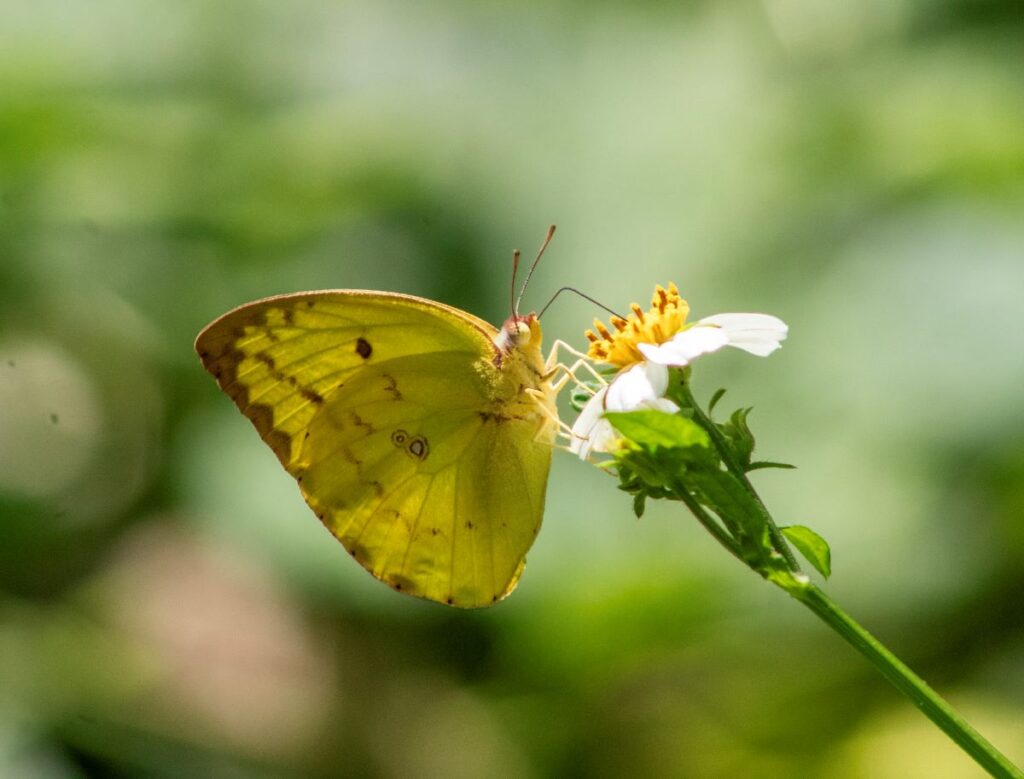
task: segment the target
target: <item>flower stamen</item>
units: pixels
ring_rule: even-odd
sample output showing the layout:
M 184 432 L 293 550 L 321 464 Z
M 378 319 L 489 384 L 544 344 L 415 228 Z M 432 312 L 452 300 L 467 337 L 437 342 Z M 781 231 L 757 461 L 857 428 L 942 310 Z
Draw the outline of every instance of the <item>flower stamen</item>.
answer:
M 589 344 L 588 357 L 623 368 L 645 360 L 638 347 L 639 343 L 662 344 L 686 327 L 686 318 L 689 312 L 689 305 L 680 297 L 676 284 L 670 283 L 667 288 L 658 285 L 651 300 L 651 308 L 645 312 L 639 304 L 633 303 L 630 308 L 632 313 L 625 319 L 615 316 L 610 319 L 613 333 L 599 320 L 594 321 L 594 330 L 585 331 Z

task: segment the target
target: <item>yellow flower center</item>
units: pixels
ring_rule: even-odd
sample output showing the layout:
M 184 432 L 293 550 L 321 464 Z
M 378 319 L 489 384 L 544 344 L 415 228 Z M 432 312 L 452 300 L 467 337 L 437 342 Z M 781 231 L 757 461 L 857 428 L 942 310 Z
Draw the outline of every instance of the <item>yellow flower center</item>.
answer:
M 670 282 L 667 289 L 658 285 L 652 298 L 652 306 L 646 314 L 636 302 L 631 305 L 631 314 L 625 319 L 614 315 L 610 320 L 611 332 L 600 320 L 594 319 L 594 330 L 587 330 L 585 334 L 590 343 L 587 356 L 595 360 L 612 364 L 621 368 L 643 361 L 644 357 L 637 347 L 639 343 L 661 344 L 685 328 L 686 318 L 689 312 L 688 303 L 681 298 L 675 284 Z

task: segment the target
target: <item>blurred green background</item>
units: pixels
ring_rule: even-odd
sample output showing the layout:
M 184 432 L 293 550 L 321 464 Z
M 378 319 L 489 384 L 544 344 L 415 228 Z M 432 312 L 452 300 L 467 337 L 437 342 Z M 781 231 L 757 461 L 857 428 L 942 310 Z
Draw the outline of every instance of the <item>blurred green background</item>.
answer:
M 827 589 L 1019 762 L 1024 757 L 1024 15 L 1017 0 L 646 2 L 265 2 L 6 0 L 0 7 L 0 777 L 56 777 L 972 777 L 980 772 L 858 657 L 800 607 L 735 564 L 680 507 L 653 507 L 639 523 L 610 478 L 566 455 L 555 456 L 544 526 L 517 593 L 494 609 L 465 613 L 403 597 L 372 581 L 322 529 L 270 451 L 198 364 L 191 345 L 201 326 L 236 304 L 270 294 L 329 287 L 380 288 L 430 296 L 499 323 L 505 315 L 512 248 L 531 254 L 552 221 L 559 232 L 527 299 L 536 308 L 561 284 L 574 284 L 618 310 L 674 279 L 699 316 L 724 311 L 770 311 L 792 326 L 785 349 L 764 362 L 735 351 L 699 363 L 694 379 L 701 396 L 728 385 L 724 408 L 752 404 L 761 457 L 797 463 L 799 471 L 758 473 L 757 484 L 780 521 L 811 524 L 832 542 L 835 571 Z M 581 345 L 594 307 L 563 297 L 545 318 L 545 334 Z

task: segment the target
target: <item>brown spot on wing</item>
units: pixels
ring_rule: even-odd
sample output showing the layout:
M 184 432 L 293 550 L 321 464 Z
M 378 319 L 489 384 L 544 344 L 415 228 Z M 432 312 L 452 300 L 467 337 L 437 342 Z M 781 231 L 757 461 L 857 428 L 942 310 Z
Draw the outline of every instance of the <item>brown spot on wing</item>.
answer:
M 373 350 L 371 344 L 365 338 L 359 337 L 356 342 L 356 350 L 357 354 L 364 359 L 368 359 L 371 355 Z
M 429 445 L 427 439 L 422 436 L 415 436 L 409 443 L 406 449 L 410 455 L 416 459 L 423 461 L 429 456 Z
M 273 410 L 270 406 L 256 405 L 250 405 L 245 398 L 247 393 L 242 392 L 243 397 L 238 398 L 239 405 L 246 413 L 246 415 L 252 422 L 261 436 L 269 434 L 273 429 Z
M 345 459 L 357 467 L 362 465 L 362 460 L 356 457 L 348 446 L 342 446 L 339 450 L 344 458 Z
M 361 418 L 356 412 L 349 410 L 346 413 L 349 420 L 353 426 L 364 428 L 368 434 L 375 432 L 375 427 Z
M 316 405 L 320 405 L 324 403 L 324 398 L 318 393 L 316 391 L 306 387 L 299 389 L 299 393 L 305 398 Z
M 381 374 L 387 383 L 384 385 L 384 390 L 392 394 L 393 398 L 396 400 L 402 400 L 402 394 L 398 389 L 398 385 L 396 379 L 392 375 L 384 373 L 386 374 Z

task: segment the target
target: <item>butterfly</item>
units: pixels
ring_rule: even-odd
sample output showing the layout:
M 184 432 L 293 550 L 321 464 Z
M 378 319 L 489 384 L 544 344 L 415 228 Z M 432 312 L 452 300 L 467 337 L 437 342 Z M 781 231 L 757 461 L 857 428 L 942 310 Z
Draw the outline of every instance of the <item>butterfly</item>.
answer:
M 515 588 L 541 523 L 557 421 L 552 371 L 541 353 L 542 333 L 537 314 L 518 315 L 516 304 L 500 329 L 458 308 L 411 295 L 367 290 L 329 290 L 282 295 L 252 302 L 226 313 L 203 329 L 194 344 L 204 367 L 249 420 L 297 483 L 309 507 L 356 561 L 378 579 L 401 592 L 458 607 L 481 607 L 502 599 Z

